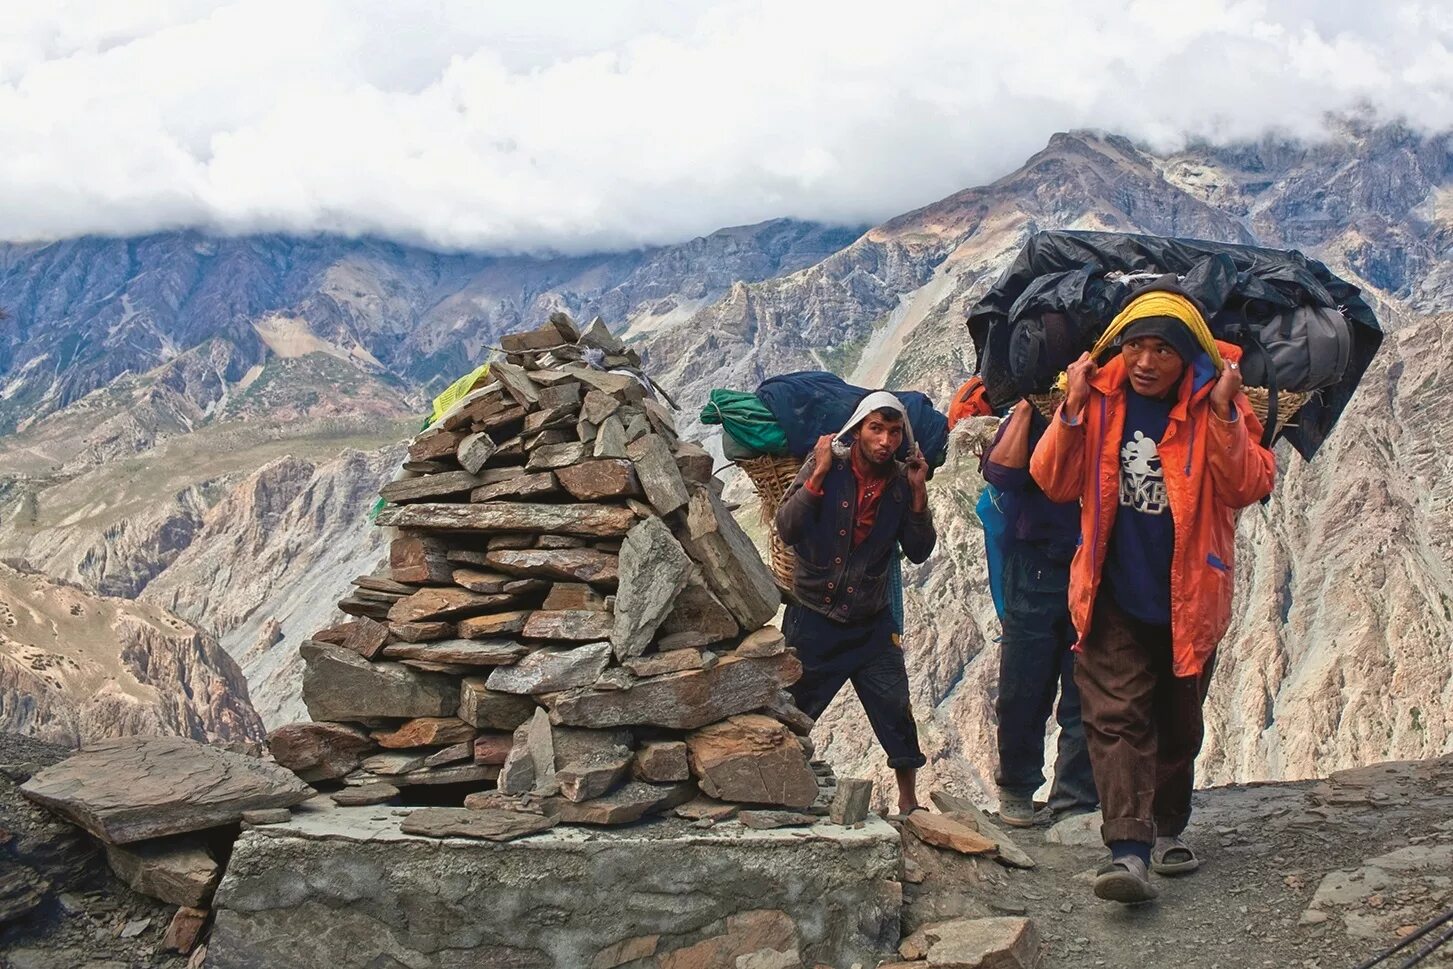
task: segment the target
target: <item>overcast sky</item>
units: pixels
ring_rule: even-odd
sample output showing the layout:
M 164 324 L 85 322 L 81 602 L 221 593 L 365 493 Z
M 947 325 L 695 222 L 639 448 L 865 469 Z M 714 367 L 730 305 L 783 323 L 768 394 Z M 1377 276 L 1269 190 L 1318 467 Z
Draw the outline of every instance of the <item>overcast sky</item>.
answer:
M 441 0 L 98 0 L 7 4 L 0 26 L 0 238 L 30 241 L 86 233 L 129 234 L 188 225 L 228 232 L 274 230 L 367 233 L 444 248 L 580 251 L 682 240 L 724 226 L 787 216 L 843 222 L 875 222 L 1011 171 L 1058 130 L 1094 126 L 1169 149 L 1192 137 L 1237 140 L 1272 130 L 1316 138 L 1327 113 L 1369 109 L 1432 131 L 1453 128 L 1453 5 L 1441 0 L 1178 2 L 1051 0 L 818 0 L 761 2 Z

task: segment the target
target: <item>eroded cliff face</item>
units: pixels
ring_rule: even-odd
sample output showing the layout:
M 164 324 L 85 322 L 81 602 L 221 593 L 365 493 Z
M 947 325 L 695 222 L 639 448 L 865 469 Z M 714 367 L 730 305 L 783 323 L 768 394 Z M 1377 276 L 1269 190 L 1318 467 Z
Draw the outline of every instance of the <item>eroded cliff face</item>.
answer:
M 250 705 L 248 686 L 241 670 L 211 636 L 159 608 L 127 600 L 95 596 L 80 589 L 0 565 L 0 729 L 73 746 L 95 739 L 136 734 L 173 734 L 220 743 L 260 742 L 265 737 L 262 722 Z
M 336 613 L 335 603 L 352 578 L 373 571 L 385 553 L 383 530 L 370 525 L 367 516 L 381 485 L 391 478 L 403 457 L 403 447 L 389 447 L 374 452 L 346 451 L 335 459 L 316 463 L 281 457 L 246 478 L 204 516 L 197 538 L 141 595 L 212 631 L 242 666 L 252 687 L 253 701 L 265 721 L 274 724 L 305 718 L 300 698 L 301 667 L 296 648 L 310 631 L 326 626 Z

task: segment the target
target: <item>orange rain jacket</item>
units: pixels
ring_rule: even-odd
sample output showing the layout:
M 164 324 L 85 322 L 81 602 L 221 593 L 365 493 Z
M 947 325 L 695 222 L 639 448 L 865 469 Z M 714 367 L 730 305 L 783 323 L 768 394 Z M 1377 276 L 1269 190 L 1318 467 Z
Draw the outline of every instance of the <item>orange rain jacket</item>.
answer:
M 1240 419 L 1226 423 L 1215 416 L 1208 398 L 1217 376 L 1206 354 L 1188 367 L 1159 450 L 1173 520 L 1175 541 L 1171 572 L 1173 671 L 1179 678 L 1199 674 L 1226 631 L 1231 618 L 1236 520 L 1240 510 L 1270 495 L 1275 477 L 1275 456 L 1259 444 L 1263 429 L 1244 394 L 1235 399 Z M 1079 425 L 1067 424 L 1058 413 L 1031 457 L 1031 474 L 1051 501 L 1081 501 L 1081 540 L 1071 566 L 1070 607 L 1081 650 L 1088 635 L 1112 529 L 1119 504 L 1120 451 L 1123 436 L 1127 371 L 1119 355 L 1103 365 L 1092 380 L 1089 400 Z M 1240 348 L 1217 341 L 1224 359 L 1239 361 Z

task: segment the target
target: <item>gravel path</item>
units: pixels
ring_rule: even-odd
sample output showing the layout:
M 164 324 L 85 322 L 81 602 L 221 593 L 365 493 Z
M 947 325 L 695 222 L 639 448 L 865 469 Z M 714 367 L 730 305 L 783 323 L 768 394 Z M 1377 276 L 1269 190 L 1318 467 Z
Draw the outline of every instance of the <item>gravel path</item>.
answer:
M 913 906 L 933 917 L 936 892 L 944 891 L 951 878 L 979 880 L 974 893 L 982 904 L 968 915 L 1028 914 L 1045 940 L 1045 969 L 1076 967 L 1218 969 L 1301 967 L 1305 969 L 1349 969 L 1453 904 L 1453 756 L 1441 760 L 1372 767 L 1341 773 L 1329 781 L 1235 787 L 1198 792 L 1194 822 L 1186 837 L 1203 859 L 1201 871 L 1178 879 L 1154 876 L 1162 894 L 1154 904 L 1130 908 L 1097 900 L 1090 889 L 1094 871 L 1108 857 L 1099 845 L 1071 846 L 1046 842 L 1046 829 L 1014 833 L 1015 840 L 1040 863 L 1035 871 L 1009 871 L 991 863 L 975 863 L 973 873 L 932 871 L 937 862 L 930 858 L 925 881 L 910 892 L 910 921 L 920 919 Z M 1453 965 L 1453 945 L 1425 964 L 1431 967 Z M 922 858 L 922 848 L 908 847 L 909 857 Z

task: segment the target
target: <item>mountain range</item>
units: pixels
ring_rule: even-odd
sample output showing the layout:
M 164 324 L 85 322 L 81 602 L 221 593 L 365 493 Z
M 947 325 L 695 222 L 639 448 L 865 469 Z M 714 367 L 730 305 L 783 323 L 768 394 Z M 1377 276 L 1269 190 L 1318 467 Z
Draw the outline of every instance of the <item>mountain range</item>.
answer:
M 1112 134 L 1062 133 L 1014 173 L 871 227 L 833 227 L 783 220 L 722 231 L 675 247 L 590 257 L 440 255 L 369 239 L 204 236 L 192 233 L 0 246 L 0 556 L 95 595 L 129 598 L 215 638 L 246 673 L 254 706 L 270 726 L 299 716 L 296 643 L 327 620 L 349 579 L 376 564 L 382 544 L 364 514 L 432 392 L 485 358 L 501 333 L 533 325 L 554 309 L 603 318 L 643 354 L 647 368 L 683 408 L 677 423 L 705 435 L 693 419 L 711 387 L 750 389 L 771 373 L 828 368 L 860 384 L 925 391 L 941 402 L 975 367 L 963 316 L 1032 232 L 1051 227 L 1135 231 L 1304 249 L 1364 288 L 1390 335 L 1338 429 L 1313 464 L 1283 449 L 1277 495 L 1242 516 L 1236 621 L 1220 652 L 1201 776 L 1208 782 L 1304 777 L 1379 759 L 1427 756 L 1453 749 L 1453 463 L 1450 436 L 1434 407 L 1447 397 L 1453 353 L 1441 307 L 1453 286 L 1453 162 L 1448 135 L 1342 121 L 1315 145 L 1278 139 L 1157 154 Z M 933 782 L 974 793 L 991 777 L 997 624 L 988 598 L 974 504 L 980 484 L 973 458 L 956 453 L 930 486 L 942 538 L 937 555 L 909 576 L 909 666 Z M 842 774 L 884 775 L 856 700 L 844 695 L 818 724 L 818 747 Z M 738 475 L 729 489 L 750 524 L 753 496 Z M 9 639 L 0 640 L 0 671 L 27 662 Z M 99 635 L 86 648 L 109 656 L 125 646 Z

